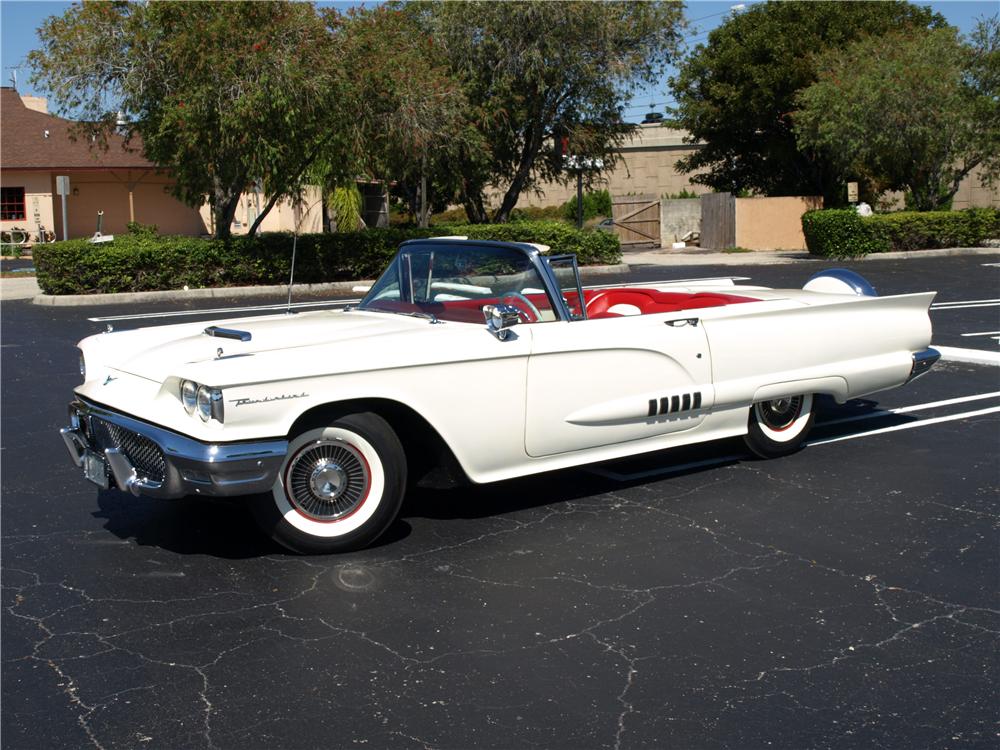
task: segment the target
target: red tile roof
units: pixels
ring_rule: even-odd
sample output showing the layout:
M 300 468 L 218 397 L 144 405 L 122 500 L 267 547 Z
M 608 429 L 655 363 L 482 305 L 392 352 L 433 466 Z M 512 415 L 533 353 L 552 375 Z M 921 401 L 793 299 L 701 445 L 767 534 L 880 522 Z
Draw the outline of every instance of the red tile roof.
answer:
M 140 141 L 135 137 L 127 150 L 124 146 L 124 138 L 113 134 L 108 139 L 108 151 L 98 147 L 91 148 L 91 144 L 86 137 L 70 139 L 70 130 L 74 122 L 27 108 L 16 91 L 9 87 L 0 87 L 0 169 L 44 169 L 49 170 L 72 169 L 152 168 L 156 166 L 142 155 Z

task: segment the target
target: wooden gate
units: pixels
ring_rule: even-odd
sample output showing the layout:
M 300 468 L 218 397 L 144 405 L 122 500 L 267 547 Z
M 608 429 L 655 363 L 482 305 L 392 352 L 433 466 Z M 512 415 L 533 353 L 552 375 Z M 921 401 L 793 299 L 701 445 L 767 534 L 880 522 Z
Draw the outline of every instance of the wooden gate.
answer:
M 645 245 L 660 247 L 660 202 L 658 197 L 646 195 L 629 195 L 627 196 L 614 196 L 612 202 L 612 218 L 623 249 Z
M 736 229 L 735 210 L 735 197 L 730 193 L 710 193 L 701 196 L 701 247 L 717 249 L 722 249 L 735 246 Z

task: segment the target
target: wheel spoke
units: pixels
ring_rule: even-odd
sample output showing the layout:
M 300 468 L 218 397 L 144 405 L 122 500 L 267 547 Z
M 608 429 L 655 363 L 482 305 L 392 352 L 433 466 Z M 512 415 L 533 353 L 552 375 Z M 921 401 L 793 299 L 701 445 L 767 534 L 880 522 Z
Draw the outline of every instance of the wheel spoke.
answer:
M 317 440 L 301 449 L 291 460 L 286 473 L 286 491 L 292 505 L 306 516 L 321 521 L 334 521 L 344 517 L 355 511 L 365 501 L 371 480 L 367 464 L 360 452 L 353 446 L 342 441 L 328 440 Z

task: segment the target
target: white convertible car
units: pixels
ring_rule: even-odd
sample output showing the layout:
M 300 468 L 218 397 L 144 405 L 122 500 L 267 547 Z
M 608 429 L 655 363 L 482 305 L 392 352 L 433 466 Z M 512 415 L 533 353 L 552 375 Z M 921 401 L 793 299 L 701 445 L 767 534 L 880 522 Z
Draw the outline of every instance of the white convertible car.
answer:
M 258 522 L 275 540 L 297 552 L 324 553 L 355 549 L 371 543 L 394 520 L 409 482 L 445 466 L 459 478 L 481 483 L 741 435 L 752 452 L 765 458 L 787 454 L 800 447 L 814 419 L 814 395 L 826 393 L 839 402 L 904 384 L 929 369 L 940 355 L 929 347 L 931 292 L 879 298 L 863 278 L 843 270 L 818 273 L 800 290 L 775 290 L 718 279 L 583 289 L 573 256 L 553 256 L 532 245 L 445 238 L 407 242 L 359 305 L 343 310 L 280 314 L 203 324 L 182 324 L 98 334 L 80 341 L 82 384 L 77 389 L 63 437 L 75 464 L 98 486 L 159 498 L 244 495 Z

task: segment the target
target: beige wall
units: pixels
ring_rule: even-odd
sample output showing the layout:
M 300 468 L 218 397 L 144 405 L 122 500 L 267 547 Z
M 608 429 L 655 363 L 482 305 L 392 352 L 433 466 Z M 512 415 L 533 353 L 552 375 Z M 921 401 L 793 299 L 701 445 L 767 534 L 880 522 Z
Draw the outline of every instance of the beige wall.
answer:
M 316 186 L 306 186 L 301 193 L 302 200 L 298 205 L 287 199 L 278 201 L 264 219 L 258 231 L 264 232 L 283 231 L 294 232 L 297 224 L 299 233 L 317 233 L 323 231 L 322 222 L 322 190 Z M 263 195 L 258 197 L 251 193 L 244 193 L 241 197 L 234 219 L 232 234 L 246 234 L 259 212 L 267 205 L 267 197 Z M 212 219 L 210 209 L 206 204 L 201 210 L 203 220 L 210 226 Z
M 801 215 L 807 211 L 822 208 L 822 197 L 806 197 L 740 198 L 735 200 L 735 208 L 736 246 L 757 250 L 796 250 L 805 248 L 805 240 L 801 225 Z
M 1000 207 L 1000 185 L 995 186 L 991 189 L 982 186 L 980 182 L 982 171 L 978 166 L 961 183 L 953 201 L 953 209 L 958 210 L 973 207 Z
M 91 237 L 97 229 L 97 211 L 103 211 L 102 235 L 125 234 L 129 221 L 156 225 L 160 234 L 201 235 L 207 231 L 198 211 L 183 204 L 170 194 L 171 181 L 167 177 L 148 170 L 109 170 L 111 171 L 69 172 L 71 193 L 67 198 L 68 227 L 70 239 Z M 59 239 L 62 239 L 62 218 L 61 197 L 55 194 L 55 173 L 49 173 L 54 213 Z M 131 209 L 129 198 L 130 189 L 132 193 Z
M 0 228 L 8 230 L 16 227 L 28 231 L 33 240 L 37 238 L 38 224 L 51 231 L 55 225 L 51 195 L 50 178 L 48 173 L 42 172 L 3 170 L 0 174 L 0 184 L 4 187 L 23 187 L 25 191 L 25 216 L 24 220 L 0 221 Z
M 684 190 L 700 194 L 711 191 L 704 186 L 691 184 L 687 175 L 679 174 L 674 166 L 679 159 L 697 151 L 699 147 L 684 143 L 685 132 L 654 125 L 640 126 L 639 132 L 620 149 L 621 159 L 614 169 L 604 175 L 596 187 L 607 189 L 612 195 L 645 194 L 660 196 L 679 193 Z M 560 204 L 577 195 L 575 178 L 571 178 L 568 184 L 544 183 L 539 186 L 543 194 L 523 194 L 518 201 L 519 206 L 547 206 Z M 493 204 L 498 204 L 503 194 L 496 194 L 490 197 Z

